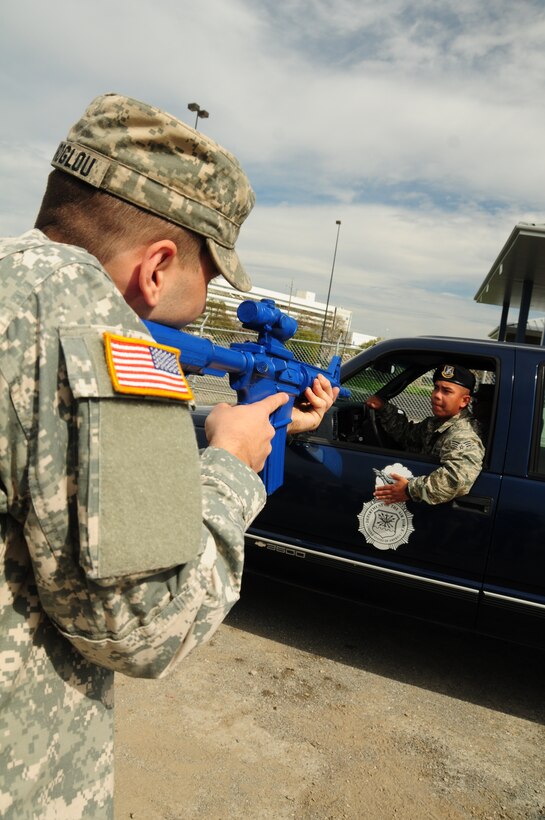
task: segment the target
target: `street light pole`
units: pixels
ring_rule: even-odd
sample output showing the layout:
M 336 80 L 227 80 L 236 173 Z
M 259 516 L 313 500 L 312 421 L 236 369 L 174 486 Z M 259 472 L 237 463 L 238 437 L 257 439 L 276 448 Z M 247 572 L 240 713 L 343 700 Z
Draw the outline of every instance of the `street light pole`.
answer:
M 194 102 L 187 105 L 189 110 L 196 113 L 196 117 L 195 124 L 194 128 L 197 129 L 198 119 L 201 118 L 209 118 L 209 112 L 201 108 L 199 104 Z
M 320 342 L 322 343 L 324 337 L 327 320 L 327 316 L 332 283 L 333 279 L 335 264 L 338 243 L 341 223 L 341 221 L 336 219 L 337 231 L 334 253 L 331 272 L 328 291 L 326 303 L 326 306 Z

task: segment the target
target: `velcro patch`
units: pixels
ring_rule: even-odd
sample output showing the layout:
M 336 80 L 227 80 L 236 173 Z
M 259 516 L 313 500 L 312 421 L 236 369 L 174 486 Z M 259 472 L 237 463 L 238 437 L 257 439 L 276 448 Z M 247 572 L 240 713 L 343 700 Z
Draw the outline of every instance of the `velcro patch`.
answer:
M 56 168 L 79 177 L 92 186 L 100 188 L 104 178 L 110 166 L 110 161 L 105 157 L 81 145 L 65 141 L 60 143 L 51 163 Z
M 104 336 L 106 360 L 114 389 L 118 392 L 132 394 L 167 397 L 186 401 L 193 400 L 193 395 L 184 375 L 179 362 L 179 351 L 175 348 L 143 340 L 119 336 L 105 331 Z

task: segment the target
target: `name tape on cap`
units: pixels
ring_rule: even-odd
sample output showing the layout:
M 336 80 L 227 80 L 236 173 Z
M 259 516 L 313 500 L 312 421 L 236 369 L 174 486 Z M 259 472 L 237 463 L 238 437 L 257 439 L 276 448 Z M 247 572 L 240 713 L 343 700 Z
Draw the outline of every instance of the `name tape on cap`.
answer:
M 57 169 L 70 173 L 95 187 L 100 187 L 107 171 L 110 166 L 110 161 L 96 152 L 78 144 L 64 141 L 60 143 L 51 163 Z

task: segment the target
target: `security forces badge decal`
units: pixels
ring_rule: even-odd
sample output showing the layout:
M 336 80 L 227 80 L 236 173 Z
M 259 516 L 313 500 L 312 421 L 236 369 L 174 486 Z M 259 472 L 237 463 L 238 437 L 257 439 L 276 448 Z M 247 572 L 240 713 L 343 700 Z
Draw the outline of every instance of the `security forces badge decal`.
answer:
M 412 522 L 413 516 L 404 502 L 387 505 L 377 499 L 373 498 L 371 501 L 364 503 L 361 511 L 358 515 L 359 529 L 367 542 L 380 550 L 396 549 L 402 544 L 406 544 L 414 529 Z M 400 463 L 387 466 L 382 470 L 375 470 L 376 479 L 375 483 L 376 487 L 388 482 L 389 476 L 393 473 L 412 479 L 412 473 Z

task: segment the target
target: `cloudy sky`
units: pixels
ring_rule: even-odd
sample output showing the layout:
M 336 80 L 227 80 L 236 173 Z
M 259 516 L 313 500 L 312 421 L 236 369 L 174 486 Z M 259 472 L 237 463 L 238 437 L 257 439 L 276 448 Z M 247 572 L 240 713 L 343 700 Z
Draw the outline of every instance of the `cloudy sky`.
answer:
M 330 302 L 353 311 L 353 330 L 384 337 L 433 333 L 484 337 L 500 320 L 499 308 L 475 304 L 473 297 L 516 222 L 545 222 L 545 186 L 542 179 L 545 126 L 545 8 L 543 0 L 494 0 L 271 0 L 95 0 L 91 3 L 74 0 L 3 0 L 0 34 L 0 233 L 21 233 L 33 224 L 54 149 L 94 96 L 112 90 L 155 104 L 194 125 L 187 103 L 196 101 L 211 114 L 199 127 L 238 156 L 257 193 L 257 205 L 243 228 L 237 248 L 256 285 L 277 290 L 309 290 L 326 301 L 337 234 L 336 219 L 341 222 Z

